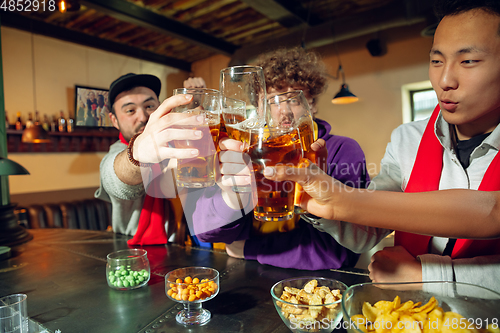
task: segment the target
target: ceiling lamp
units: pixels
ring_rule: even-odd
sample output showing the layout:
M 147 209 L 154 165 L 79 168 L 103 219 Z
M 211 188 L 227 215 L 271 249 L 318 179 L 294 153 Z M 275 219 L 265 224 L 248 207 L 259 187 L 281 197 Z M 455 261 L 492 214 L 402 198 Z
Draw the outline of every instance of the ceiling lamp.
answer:
M 343 83 L 339 92 L 333 97 L 332 102 L 334 104 L 348 104 L 356 102 L 360 99 L 359 98 L 349 91 L 348 86 L 347 84 Z
M 51 142 L 49 134 L 48 134 L 39 122 L 34 122 L 36 123 L 32 126 L 25 129 L 22 134 L 22 139 L 21 139 L 23 143 L 49 143 Z
M 67 11 L 71 12 L 72 11 L 76 11 L 80 10 L 80 6 L 81 7 L 79 2 L 75 0 L 61 0 L 58 2 L 59 10 L 62 13 L 68 12 Z
M 49 135 L 43 128 L 39 121 L 37 116 L 33 126 L 27 127 L 23 132 L 21 139 L 23 143 L 50 143 L 51 141 Z M 34 110 L 37 110 L 36 103 L 37 105 L 36 98 L 36 91 L 35 68 L 34 40 L 33 32 L 31 35 L 32 53 L 32 60 L 33 82 L 33 92 Z M 35 114 L 39 114 L 36 111 Z
M 339 75 L 339 72 L 342 76 L 342 83 L 340 91 L 333 97 L 332 102 L 334 104 L 348 104 L 356 102 L 360 99 L 352 93 L 348 88 L 348 86 L 345 82 L 345 77 L 343 69 L 341 64 L 339 64 L 336 77 L 333 78 L 338 79 Z

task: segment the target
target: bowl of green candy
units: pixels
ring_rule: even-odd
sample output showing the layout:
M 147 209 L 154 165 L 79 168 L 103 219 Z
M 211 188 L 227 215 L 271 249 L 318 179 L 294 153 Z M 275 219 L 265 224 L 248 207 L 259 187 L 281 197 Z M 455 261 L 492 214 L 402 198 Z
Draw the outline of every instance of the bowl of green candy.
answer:
M 150 267 L 147 255 L 147 251 L 142 249 L 129 249 L 127 250 L 122 250 L 108 254 L 107 256 L 106 275 L 109 287 L 119 290 L 131 290 L 146 286 L 150 278 Z

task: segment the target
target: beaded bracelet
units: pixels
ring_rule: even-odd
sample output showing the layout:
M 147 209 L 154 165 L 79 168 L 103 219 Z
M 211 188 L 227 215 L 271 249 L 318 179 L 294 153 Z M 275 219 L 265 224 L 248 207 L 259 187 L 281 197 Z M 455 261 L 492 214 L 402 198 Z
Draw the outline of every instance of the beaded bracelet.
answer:
M 134 166 L 147 167 L 148 167 L 155 163 L 143 163 L 136 160 L 133 157 L 132 148 L 133 150 L 133 144 L 138 135 L 142 134 L 141 133 L 137 133 L 130 139 L 127 148 L 127 155 L 128 159 Z

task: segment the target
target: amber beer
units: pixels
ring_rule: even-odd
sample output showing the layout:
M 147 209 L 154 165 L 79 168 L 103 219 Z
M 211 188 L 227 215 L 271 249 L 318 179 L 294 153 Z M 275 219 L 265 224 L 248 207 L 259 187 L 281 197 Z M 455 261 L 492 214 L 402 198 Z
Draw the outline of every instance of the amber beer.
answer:
M 304 153 L 303 157 L 309 160 L 314 163 L 317 163 L 316 158 L 316 152 L 311 149 L 311 145 L 314 141 L 314 131 L 312 126 L 312 122 L 308 121 L 304 121 L 299 125 L 298 130 Z M 302 214 L 307 212 L 300 207 L 300 203 L 303 193 L 303 189 L 300 184 L 296 183 L 295 190 L 295 199 L 294 203 L 295 207 L 295 214 Z
M 277 130 L 272 130 L 265 128 L 251 131 L 251 144 L 247 151 L 251 159 L 257 187 L 257 204 L 254 209 L 254 215 L 257 220 L 264 221 L 283 221 L 291 219 L 294 214 L 294 201 L 295 183 L 291 181 L 273 181 L 268 179 L 263 176 L 263 171 L 265 167 L 283 164 L 298 166 L 302 157 L 302 149 L 298 134 L 296 130 L 290 131 L 283 134 Z M 254 135 L 255 131 L 259 131 L 259 135 Z M 266 135 L 272 135 L 268 138 L 265 138 Z
M 245 120 L 244 115 L 240 114 L 232 113 L 225 113 L 223 116 L 225 127 L 227 133 L 229 138 L 239 141 L 243 141 L 239 139 L 241 139 L 241 133 L 240 133 L 243 128 L 240 129 L 239 124 Z
M 171 126 L 175 128 L 198 130 L 202 131 L 202 138 L 198 140 L 174 140 L 173 144 L 175 148 L 191 148 L 198 149 L 199 155 L 193 158 L 181 159 L 177 159 L 177 172 L 176 176 L 177 186 L 181 187 L 196 188 L 208 187 L 215 185 L 216 177 L 215 171 L 216 155 L 218 148 L 218 143 L 220 128 L 220 122 L 213 120 L 208 125 L 202 126 Z M 213 140 L 206 139 L 211 137 Z

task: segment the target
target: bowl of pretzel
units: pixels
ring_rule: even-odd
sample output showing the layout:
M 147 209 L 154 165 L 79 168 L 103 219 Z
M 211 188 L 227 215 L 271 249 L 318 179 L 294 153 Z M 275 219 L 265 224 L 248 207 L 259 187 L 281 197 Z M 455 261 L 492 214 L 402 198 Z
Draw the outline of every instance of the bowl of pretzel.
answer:
M 304 332 L 312 332 L 329 333 L 333 331 L 342 319 L 341 305 L 342 295 L 348 287 L 342 282 L 334 279 L 322 277 L 296 277 L 280 281 L 273 285 L 271 289 L 271 295 L 276 309 L 280 317 L 288 328 L 293 332 L 301 333 Z

